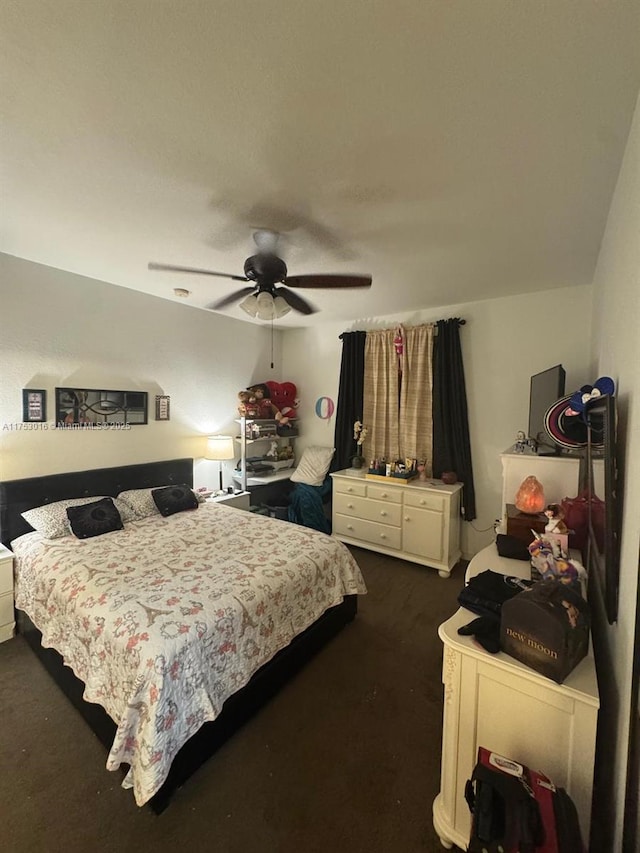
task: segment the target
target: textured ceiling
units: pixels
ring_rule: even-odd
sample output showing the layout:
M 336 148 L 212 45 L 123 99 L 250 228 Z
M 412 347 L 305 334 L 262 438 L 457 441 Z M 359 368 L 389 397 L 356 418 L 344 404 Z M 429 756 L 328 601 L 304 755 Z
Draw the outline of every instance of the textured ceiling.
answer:
M 366 0 L 268 0 L 0 0 L 0 81 L 2 180 L 0 251 L 171 299 L 174 286 L 191 289 L 190 304 L 203 307 L 242 285 L 228 280 L 147 271 L 149 260 L 241 273 L 244 259 L 253 252 L 252 230 L 261 226 L 283 231 L 281 249 L 291 273 L 360 272 L 374 275 L 371 291 L 313 291 L 309 297 L 322 313 L 306 319 L 292 313 L 277 324 L 284 327 L 331 319 L 348 320 L 590 282 L 640 84 L 640 3 L 621 0 L 506 2 L 467 0 Z M 223 312 L 245 319 L 235 304 Z

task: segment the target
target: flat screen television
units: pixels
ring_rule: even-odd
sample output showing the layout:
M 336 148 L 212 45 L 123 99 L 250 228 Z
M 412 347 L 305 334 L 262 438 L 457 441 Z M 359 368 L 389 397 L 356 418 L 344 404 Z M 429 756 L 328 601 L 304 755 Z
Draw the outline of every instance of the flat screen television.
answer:
M 528 438 L 534 442 L 539 455 L 554 455 L 560 452 L 560 447 L 554 443 L 545 428 L 545 415 L 551 406 L 565 394 L 565 369 L 560 364 L 531 376 L 530 383 L 530 392 Z
M 603 599 L 609 623 L 617 621 L 619 573 L 619 520 L 620 516 L 619 481 L 616 440 L 616 411 L 615 396 L 603 395 L 588 404 L 585 410 L 588 430 L 587 463 L 589 507 L 588 518 L 588 545 L 589 595 L 592 591 L 591 580 L 595 574 L 595 581 Z

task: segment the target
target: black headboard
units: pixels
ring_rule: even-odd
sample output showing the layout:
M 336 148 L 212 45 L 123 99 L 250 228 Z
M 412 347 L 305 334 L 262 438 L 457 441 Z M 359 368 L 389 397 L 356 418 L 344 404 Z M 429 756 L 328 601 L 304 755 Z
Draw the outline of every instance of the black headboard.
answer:
M 21 517 L 21 513 L 31 508 L 55 501 L 77 497 L 106 495 L 115 497 L 122 490 L 177 484 L 193 485 L 193 458 L 183 458 L 157 462 L 73 472 L 0 482 L 0 540 L 6 545 L 19 536 L 32 530 L 31 526 Z

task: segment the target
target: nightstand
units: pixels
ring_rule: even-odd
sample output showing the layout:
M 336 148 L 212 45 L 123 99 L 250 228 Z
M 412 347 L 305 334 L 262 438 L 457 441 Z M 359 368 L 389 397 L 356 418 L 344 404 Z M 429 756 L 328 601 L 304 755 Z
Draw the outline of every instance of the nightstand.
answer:
M 13 584 L 13 553 L 8 549 L 0 544 L 0 642 L 3 642 L 13 637 L 15 628 Z
M 226 506 L 230 506 L 244 510 L 249 511 L 250 507 L 250 493 L 247 491 L 234 494 L 225 493 L 221 495 L 209 497 L 206 502 L 220 503 Z

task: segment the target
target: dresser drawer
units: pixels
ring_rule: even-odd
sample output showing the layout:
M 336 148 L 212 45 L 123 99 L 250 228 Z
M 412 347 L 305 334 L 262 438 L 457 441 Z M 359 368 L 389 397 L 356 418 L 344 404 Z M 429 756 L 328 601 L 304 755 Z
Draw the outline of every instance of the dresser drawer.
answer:
M 334 478 L 333 483 L 334 492 L 365 497 L 367 491 L 367 487 L 366 483 L 360 480 L 342 479 Z
M 14 621 L 14 602 L 13 593 L 11 592 L 0 595 L 0 626 L 5 625 Z
M 396 504 L 387 504 L 382 501 L 375 501 L 364 498 L 354 497 L 337 493 L 334 497 L 334 508 L 335 512 L 354 517 L 396 526 L 400 526 L 402 507 Z
M 405 506 L 415 507 L 422 509 L 427 509 L 438 512 L 442 512 L 444 507 L 444 496 L 429 492 L 407 491 L 404 500 Z
M 12 593 L 13 591 L 13 558 L 5 559 L 0 561 L 0 595 L 7 592 Z
M 371 484 L 370 482 L 367 489 L 367 497 L 377 500 L 398 504 L 402 504 L 402 494 L 398 488 L 390 488 L 383 485 Z
M 375 522 L 338 514 L 334 514 L 333 529 L 334 534 L 348 537 L 354 539 L 359 539 L 370 544 L 376 544 L 382 547 L 396 549 L 400 549 L 401 541 L 401 528 L 393 527 Z

